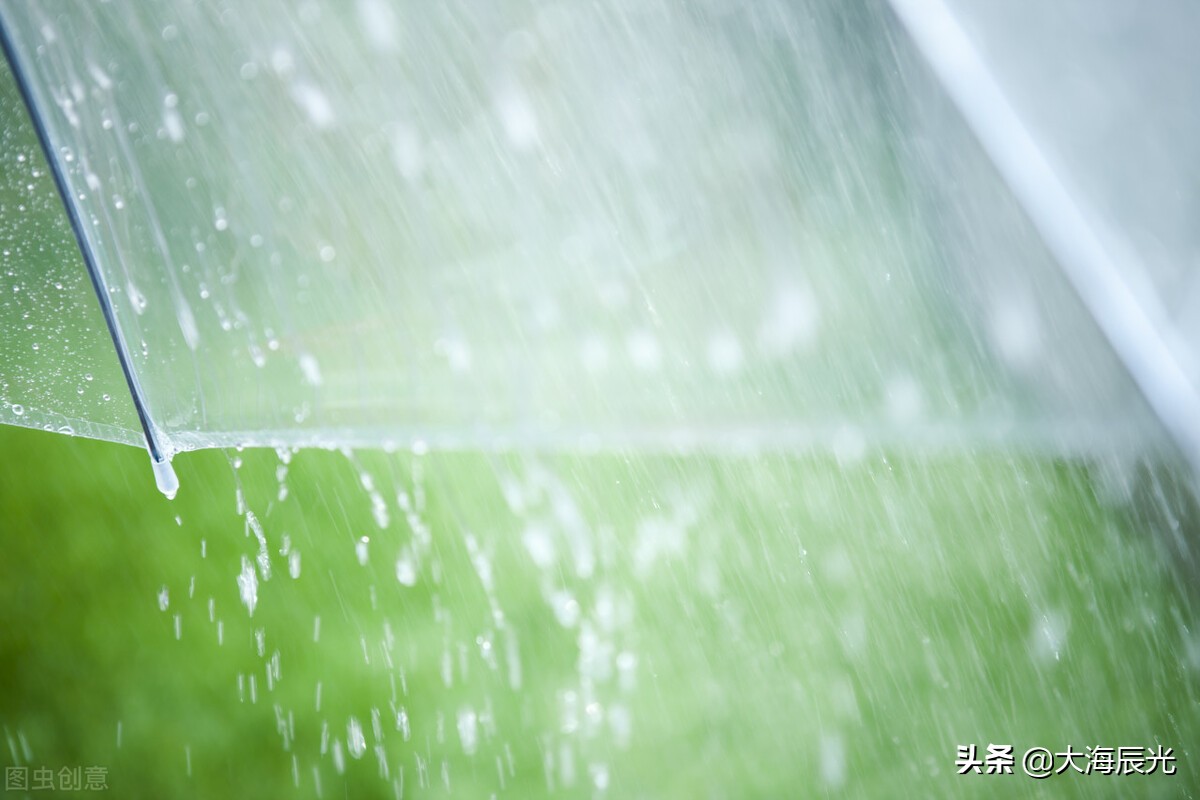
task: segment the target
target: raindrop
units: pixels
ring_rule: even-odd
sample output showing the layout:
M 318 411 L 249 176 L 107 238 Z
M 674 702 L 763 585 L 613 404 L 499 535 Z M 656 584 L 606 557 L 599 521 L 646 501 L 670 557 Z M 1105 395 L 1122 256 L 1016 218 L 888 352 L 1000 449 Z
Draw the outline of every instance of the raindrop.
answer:
M 365 752 L 366 748 L 365 738 L 361 724 L 357 718 L 352 716 L 349 719 L 347 726 L 347 745 L 351 756 L 356 759 L 361 758 Z
M 799 348 L 809 345 L 814 339 L 817 333 L 820 315 L 816 300 L 808 289 L 798 286 L 784 286 L 775 293 L 767 310 L 764 321 L 759 331 L 760 343 L 769 355 L 778 357 L 787 355 Z
M 403 741 L 409 741 L 411 733 L 409 718 L 406 708 L 401 707 L 396 714 L 396 729 L 401 733 Z
M 241 571 L 237 579 L 239 594 L 242 602 L 248 610 L 251 617 L 253 614 L 257 603 L 258 577 L 251 560 L 243 555 Z
M 313 84 L 301 80 L 292 85 L 291 93 L 294 100 L 299 105 L 314 127 L 321 129 L 330 128 L 336 119 L 333 106 L 325 92 Z
M 642 330 L 632 334 L 627 343 L 628 351 L 633 364 L 639 371 L 650 372 L 659 370 L 662 363 L 662 349 L 656 337 L 648 331 Z
M 317 361 L 313 356 L 307 353 L 302 353 L 299 357 L 299 364 L 305 381 L 312 386 L 320 386 L 322 382 L 321 370 Z
M 478 715 L 472 708 L 466 707 L 459 710 L 457 717 L 457 725 L 459 736 L 464 753 L 469 756 L 476 753 L 478 745 Z
M 510 86 L 495 95 L 493 103 L 503 131 L 514 150 L 527 151 L 533 148 L 539 142 L 539 123 L 536 113 L 525 92 L 516 87 Z
M 358 0 L 358 10 L 362 31 L 373 48 L 382 52 L 393 52 L 398 48 L 400 39 L 399 22 L 395 11 L 386 0 Z
M 741 367 L 743 360 L 743 353 L 741 345 L 735 334 L 727 330 L 714 333 L 708 342 L 707 358 L 710 368 L 718 375 L 726 376 L 735 372 Z
M 819 748 L 820 760 L 820 775 L 825 784 L 834 788 L 841 788 L 846 781 L 846 756 L 844 740 L 839 734 L 821 735 Z
M 405 586 L 411 587 L 415 585 L 417 581 L 417 570 L 414 560 L 410 554 L 404 553 L 398 558 L 396 564 L 396 576 L 399 583 Z

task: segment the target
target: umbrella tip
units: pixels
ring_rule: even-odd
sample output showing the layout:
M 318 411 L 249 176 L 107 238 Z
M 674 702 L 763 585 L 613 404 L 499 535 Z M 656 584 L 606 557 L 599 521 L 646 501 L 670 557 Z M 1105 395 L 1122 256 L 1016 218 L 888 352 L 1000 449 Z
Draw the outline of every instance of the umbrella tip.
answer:
M 179 488 L 179 481 L 170 461 L 166 459 L 156 461 L 152 459 L 152 466 L 157 487 L 165 495 L 168 500 L 174 499 Z

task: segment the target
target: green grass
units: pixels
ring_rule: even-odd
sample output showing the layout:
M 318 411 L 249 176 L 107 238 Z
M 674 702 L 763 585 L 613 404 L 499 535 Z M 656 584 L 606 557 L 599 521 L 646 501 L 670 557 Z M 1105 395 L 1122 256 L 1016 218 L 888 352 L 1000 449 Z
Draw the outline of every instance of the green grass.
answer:
M 404 796 L 591 796 L 603 770 L 611 797 L 957 796 L 1184 796 L 1198 785 L 1196 600 L 1176 542 L 1146 499 L 1163 486 L 1144 471 L 1129 501 L 1103 504 L 1085 465 L 1001 456 L 871 456 L 852 466 L 824 457 L 508 456 L 301 452 L 288 467 L 288 498 L 279 502 L 275 452 L 193 453 L 176 459 L 184 488 L 173 503 L 154 493 L 145 454 L 129 448 L 1 428 L 0 513 L 4 555 L 0 562 L 0 725 L 6 734 L 2 763 L 106 765 L 114 797 L 315 796 L 314 769 L 325 797 L 392 797 L 402 768 Z M 1162 744 L 1175 747 L 1180 772 L 1173 776 L 956 776 L 955 746 L 974 742 L 1062 748 Z M 235 476 L 268 541 L 274 576 L 261 584 L 253 617 L 238 598 L 237 574 L 258 549 L 237 509 Z M 363 726 L 367 752 L 336 770 L 333 739 L 345 746 L 351 716 Z M 469 708 L 480 718 L 476 752 L 465 754 L 456 719 Z M 359 471 L 369 473 L 387 508 L 389 525 L 379 529 Z M 400 552 L 416 553 L 416 584 L 401 585 L 394 568 Z M 302 555 L 298 580 L 280 553 L 285 537 Z M 373 712 L 379 714 L 386 779 L 374 753 Z M 553 546 L 537 562 L 524 539 Z M 407 519 L 396 498 L 403 493 L 420 512 Z M 359 564 L 355 543 L 369 536 L 367 565 Z M 267 671 L 276 652 L 280 678 L 268 687 Z M 409 739 L 396 726 L 400 706 L 409 719 Z M 165 612 L 156 598 L 165 585 L 171 600 Z

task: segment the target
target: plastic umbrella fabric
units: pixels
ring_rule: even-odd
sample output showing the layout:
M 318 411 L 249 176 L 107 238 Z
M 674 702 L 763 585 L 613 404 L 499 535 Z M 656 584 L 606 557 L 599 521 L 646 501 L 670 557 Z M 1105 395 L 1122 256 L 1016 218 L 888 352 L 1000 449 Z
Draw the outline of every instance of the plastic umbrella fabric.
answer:
M 62 187 L 104 313 L 101 325 L 82 297 L 63 299 L 82 319 L 53 370 L 31 367 L 16 300 L 5 307 L 12 339 L 0 420 L 149 446 L 157 461 L 202 446 L 306 444 L 777 448 L 895 440 L 926 445 L 1008 440 L 1060 452 L 1143 446 L 1159 437 L 1143 396 L 1189 455 L 1197 453 L 1196 374 L 1187 328 L 1195 298 L 1193 112 L 1173 105 L 1193 80 L 1178 14 L 1146 19 L 1114 49 L 1122 20 L 1077 3 L 986 11 L 921 1 L 858 5 L 604 2 L 581 10 L 526 2 L 424 6 L 363 1 L 357 4 L 164 5 L 7 3 L 1 10 L 8 56 Z M 1102 96 L 1073 91 L 1073 68 L 1113 76 Z M 19 274 L 23 261 L 8 260 L 14 284 L 80 283 L 78 275 Z M 1021 39 L 1036 14 L 1042 35 L 1073 31 L 1053 48 Z M 110 332 L 119 360 L 98 356 Z

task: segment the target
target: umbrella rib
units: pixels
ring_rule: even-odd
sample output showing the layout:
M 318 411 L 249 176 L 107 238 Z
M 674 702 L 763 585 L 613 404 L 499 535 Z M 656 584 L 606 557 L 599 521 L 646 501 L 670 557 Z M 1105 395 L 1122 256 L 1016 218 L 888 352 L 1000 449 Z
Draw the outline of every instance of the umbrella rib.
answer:
M 1086 211 L 1062 183 L 1049 162 L 943 0 L 889 0 L 892 7 L 983 148 L 1041 236 L 1075 290 L 1146 399 L 1195 471 L 1200 473 L 1200 392 L 1184 368 L 1170 331 L 1161 330 L 1166 315 L 1153 297 L 1139 296 L 1119 263 L 1136 264 L 1136 256 L 1127 249 L 1113 254 L 1098 235 Z
M 95 252 L 86 234 L 82 218 L 72 196 L 64 166 L 56 156 L 50 140 L 50 136 L 34 99 L 28 77 L 17 54 L 8 25 L 0 13 L 0 43 L 55 183 L 56 188 L 68 215 L 72 230 L 95 292 L 142 429 L 151 458 L 156 465 L 168 461 L 166 452 L 159 441 L 150 417 L 139 382 L 133 370 L 130 354 L 118 327 L 114 309 L 111 304 L 103 275 L 100 271 Z

